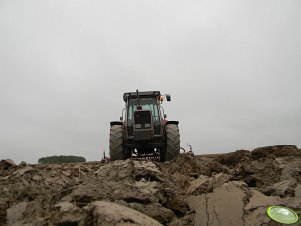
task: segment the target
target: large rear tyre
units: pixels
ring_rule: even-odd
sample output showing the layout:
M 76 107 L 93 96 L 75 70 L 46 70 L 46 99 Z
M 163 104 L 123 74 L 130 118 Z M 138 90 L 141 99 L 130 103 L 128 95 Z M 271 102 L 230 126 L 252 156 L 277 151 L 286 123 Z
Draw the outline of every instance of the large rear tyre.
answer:
M 178 125 L 173 124 L 169 124 L 165 126 L 166 140 L 166 148 L 161 149 L 160 152 L 160 161 L 162 162 L 169 161 L 173 159 L 179 155 L 180 151 L 180 135 Z
M 113 125 L 110 130 L 109 148 L 110 150 L 110 160 L 122 160 L 124 159 L 123 140 L 123 129 L 122 125 Z

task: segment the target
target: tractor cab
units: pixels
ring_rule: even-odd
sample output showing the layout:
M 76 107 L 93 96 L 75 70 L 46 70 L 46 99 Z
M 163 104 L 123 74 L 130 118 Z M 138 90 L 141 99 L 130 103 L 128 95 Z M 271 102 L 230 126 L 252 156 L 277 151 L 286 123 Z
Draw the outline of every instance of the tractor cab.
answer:
M 130 139 L 135 137 L 135 139 L 139 140 L 148 139 L 152 139 L 154 135 L 159 134 L 160 136 L 161 130 L 161 124 L 162 118 L 160 108 L 160 103 L 156 97 L 144 97 L 137 99 L 129 99 L 126 104 L 127 105 L 126 109 L 127 109 L 125 120 L 125 124 L 127 127 L 128 134 L 127 134 Z M 141 136 L 138 135 L 140 132 Z M 146 131 L 148 132 L 141 132 Z M 136 133 L 133 132 L 136 131 Z
M 113 160 L 130 158 L 133 154 L 138 157 L 153 156 L 159 156 L 161 161 L 169 160 L 178 155 L 180 149 L 179 146 L 179 138 L 178 121 L 172 121 L 166 122 L 166 116 L 162 107 L 161 104 L 164 98 L 159 91 L 152 91 L 140 92 L 137 90 L 136 92 L 124 93 L 123 97 L 126 107 L 121 118 L 121 122 L 111 122 L 110 139 L 110 155 Z M 170 95 L 165 95 L 167 100 L 170 101 Z

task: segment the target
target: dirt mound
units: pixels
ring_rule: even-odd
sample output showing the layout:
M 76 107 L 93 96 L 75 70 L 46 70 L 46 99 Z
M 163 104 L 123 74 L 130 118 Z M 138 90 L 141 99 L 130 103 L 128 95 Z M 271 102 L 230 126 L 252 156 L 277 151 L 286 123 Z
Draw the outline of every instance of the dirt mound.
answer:
M 283 157 L 288 156 L 301 157 L 301 153 L 299 149 L 294 145 L 276 145 L 274 146 L 270 146 L 262 147 L 254 149 L 251 153 L 251 155 L 253 159 L 266 158 L 272 158 Z
M 181 155 L 173 161 L 161 163 L 144 160 L 135 160 L 117 161 L 106 163 L 95 162 L 76 164 L 44 165 L 28 165 L 24 163 L 17 165 L 12 160 L 0 160 L 0 225 L 132 225 L 248 225 L 281 225 L 269 219 L 266 214 L 267 207 L 271 205 L 284 205 L 293 209 L 300 215 L 301 211 L 301 162 L 300 151 L 294 146 L 273 146 L 260 148 L 251 151 L 241 150 L 221 155 L 193 156 Z
M 237 151 L 230 153 L 224 154 L 217 157 L 216 160 L 217 161 L 220 163 L 229 167 L 234 167 L 238 164 L 241 163 L 245 163 L 250 161 L 251 156 L 251 152 L 247 150 L 237 150 Z

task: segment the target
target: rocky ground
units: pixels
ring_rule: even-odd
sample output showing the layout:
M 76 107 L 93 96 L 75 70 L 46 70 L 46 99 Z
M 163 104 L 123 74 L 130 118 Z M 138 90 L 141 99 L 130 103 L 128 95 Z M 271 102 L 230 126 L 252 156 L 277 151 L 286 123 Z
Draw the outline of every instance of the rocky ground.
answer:
M 43 165 L 28 165 L 24 162 L 17 166 L 11 160 L 0 160 L 0 225 L 58 225 L 62 226 L 91 225 L 163 225 L 177 226 L 188 225 L 238 226 L 281 225 L 268 218 L 266 211 L 269 205 L 284 205 L 296 211 L 301 216 L 301 151 L 295 146 L 274 146 L 258 148 L 252 151 L 242 150 L 224 154 L 195 156 L 181 155 L 173 161 L 162 163 L 145 160 L 134 160 L 118 161 L 106 163 L 92 162 L 77 164 Z M 292 225 L 301 225 L 300 221 Z

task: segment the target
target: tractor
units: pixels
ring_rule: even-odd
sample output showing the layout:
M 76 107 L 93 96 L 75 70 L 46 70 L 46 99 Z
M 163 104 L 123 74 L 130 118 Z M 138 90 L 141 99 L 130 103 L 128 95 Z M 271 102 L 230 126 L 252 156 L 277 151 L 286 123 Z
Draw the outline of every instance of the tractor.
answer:
M 123 98 L 126 107 L 123 110 L 119 121 L 114 121 L 110 122 L 110 137 L 109 142 L 110 156 L 110 160 L 125 160 L 131 158 L 138 158 L 157 159 L 163 162 L 171 160 L 180 154 L 180 137 L 178 125 L 179 121 L 169 121 L 161 105 L 164 99 L 170 102 L 171 98 L 169 94 L 161 95 L 160 91 L 153 91 L 139 92 L 137 89 L 136 92 L 132 92 L 124 93 Z

